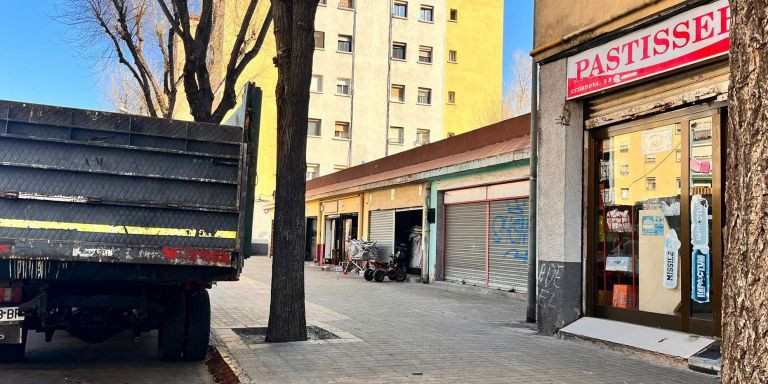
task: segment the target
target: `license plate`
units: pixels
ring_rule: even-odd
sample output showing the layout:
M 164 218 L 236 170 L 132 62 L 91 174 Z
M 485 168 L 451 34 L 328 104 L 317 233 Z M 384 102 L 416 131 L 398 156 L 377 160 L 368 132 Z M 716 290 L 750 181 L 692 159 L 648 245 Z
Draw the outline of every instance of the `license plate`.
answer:
M 24 314 L 20 311 L 18 307 L 0 307 L 0 323 L 5 322 L 9 322 L 24 321 Z

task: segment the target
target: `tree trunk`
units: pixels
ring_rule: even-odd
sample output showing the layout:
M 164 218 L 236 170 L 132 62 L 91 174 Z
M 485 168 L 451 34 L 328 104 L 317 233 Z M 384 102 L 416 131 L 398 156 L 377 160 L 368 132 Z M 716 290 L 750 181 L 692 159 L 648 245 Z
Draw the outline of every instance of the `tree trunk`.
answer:
M 309 104 L 309 94 L 314 48 L 314 21 L 318 0 L 272 0 L 277 55 L 275 62 L 278 69 L 278 81 L 276 89 L 277 107 L 277 165 L 274 227 L 274 249 L 270 311 L 266 340 L 270 343 L 307 340 L 304 295 L 304 262 L 305 222 L 306 134 Z
M 731 0 L 731 40 L 729 106 L 730 125 L 727 130 L 726 189 L 727 223 L 724 231 L 726 241 L 723 270 L 723 354 L 722 383 L 768 383 L 768 215 L 768 133 L 768 47 L 768 33 L 765 28 L 768 17 L 768 0 Z

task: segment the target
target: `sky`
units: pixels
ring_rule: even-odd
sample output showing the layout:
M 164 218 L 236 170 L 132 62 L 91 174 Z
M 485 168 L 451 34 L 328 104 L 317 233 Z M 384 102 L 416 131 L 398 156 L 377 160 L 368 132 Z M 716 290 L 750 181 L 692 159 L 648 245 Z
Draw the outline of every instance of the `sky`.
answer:
M 0 99 L 91 109 L 103 110 L 111 108 L 104 100 L 104 87 L 100 81 L 101 69 L 93 57 L 79 53 L 81 48 L 72 38 L 67 26 L 56 20 L 57 6 L 61 0 L 0 0 Z M 532 48 L 533 0 L 505 0 L 504 41 L 504 82 L 508 82 L 511 77 L 511 59 L 516 49 L 528 53 Z

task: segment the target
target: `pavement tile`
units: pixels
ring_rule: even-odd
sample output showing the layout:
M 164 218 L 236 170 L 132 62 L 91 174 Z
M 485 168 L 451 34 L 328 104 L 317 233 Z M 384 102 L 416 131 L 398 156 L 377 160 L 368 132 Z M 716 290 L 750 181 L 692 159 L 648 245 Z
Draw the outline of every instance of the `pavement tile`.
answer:
M 275 345 L 242 343 L 228 328 L 250 326 L 265 326 L 268 318 L 271 260 L 263 256 L 248 259 L 240 282 L 221 282 L 211 290 L 213 331 L 217 341 L 227 348 L 245 374 L 258 383 L 610 383 L 717 383 L 719 378 L 656 364 L 592 345 L 537 335 L 530 329 L 509 327 L 525 318 L 525 303 L 517 298 L 446 290 L 415 283 L 369 283 L 358 277 L 346 277 L 309 266 L 305 268 L 307 324 L 321 327 L 337 334 L 341 339 L 318 342 L 305 342 Z

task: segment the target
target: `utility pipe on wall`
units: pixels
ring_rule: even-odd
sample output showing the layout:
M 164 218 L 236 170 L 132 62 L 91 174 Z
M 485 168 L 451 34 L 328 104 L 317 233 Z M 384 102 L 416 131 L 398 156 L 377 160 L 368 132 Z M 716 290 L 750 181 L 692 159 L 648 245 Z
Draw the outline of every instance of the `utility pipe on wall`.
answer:
M 527 300 L 526 321 L 530 323 L 536 323 L 537 301 L 537 280 L 538 276 L 537 269 L 537 225 L 537 191 L 538 137 L 538 64 L 535 58 L 532 58 L 531 97 L 531 112 L 530 116 L 531 126 L 530 135 L 531 143 L 529 153 L 529 160 L 530 172 L 529 185 L 530 189 L 529 196 L 529 236 Z M 534 16 L 536 11 L 534 3 Z M 535 29 L 534 31 L 534 41 L 535 39 Z

